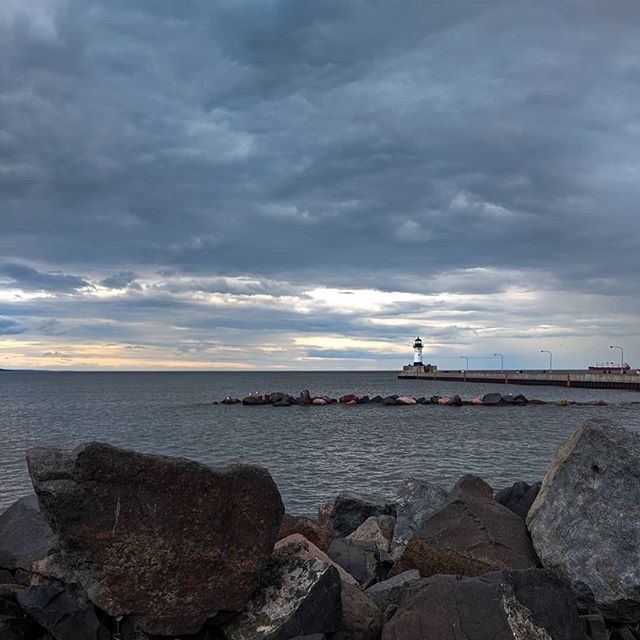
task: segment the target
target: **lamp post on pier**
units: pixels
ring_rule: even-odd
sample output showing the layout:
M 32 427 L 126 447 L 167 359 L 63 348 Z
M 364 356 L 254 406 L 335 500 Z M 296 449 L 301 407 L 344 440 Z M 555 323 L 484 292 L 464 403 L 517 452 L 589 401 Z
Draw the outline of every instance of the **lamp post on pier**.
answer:
M 467 356 L 458 356 L 461 358 L 466 360 L 466 365 L 465 372 L 468 371 L 469 365 L 469 357 Z
M 617 348 L 615 349 L 620 349 L 621 353 L 620 360 L 620 373 L 624 372 L 623 368 L 624 366 L 624 352 L 622 347 L 617 345 L 610 345 L 609 349 Z
M 495 352 L 494 357 L 500 357 L 501 361 L 501 372 L 504 372 L 504 358 L 503 354 L 496 353 Z
M 549 372 L 552 372 L 552 352 L 548 350 L 541 350 L 541 353 L 545 353 L 549 354 Z

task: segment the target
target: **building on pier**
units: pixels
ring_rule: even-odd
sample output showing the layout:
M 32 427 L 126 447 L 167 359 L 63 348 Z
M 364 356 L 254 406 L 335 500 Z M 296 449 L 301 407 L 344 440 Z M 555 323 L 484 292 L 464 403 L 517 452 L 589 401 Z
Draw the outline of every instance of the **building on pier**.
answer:
M 403 367 L 403 372 L 409 375 L 420 373 L 433 373 L 437 371 L 437 367 L 430 364 L 425 365 L 423 362 L 423 342 L 419 336 L 414 340 L 413 347 L 413 364 L 410 364 Z

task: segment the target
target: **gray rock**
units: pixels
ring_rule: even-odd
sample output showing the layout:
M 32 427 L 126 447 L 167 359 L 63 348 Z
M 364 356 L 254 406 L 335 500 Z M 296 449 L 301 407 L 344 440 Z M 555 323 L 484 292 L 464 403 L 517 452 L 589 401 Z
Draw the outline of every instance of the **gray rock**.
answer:
M 384 626 L 382 640 L 514 640 L 584 640 L 574 596 L 570 588 L 550 572 L 538 569 L 523 571 L 500 571 L 473 578 L 445 575 L 438 575 L 415 582 L 403 591 L 396 613 Z
M 621 623 L 634 623 L 640 621 L 640 561 L 638 547 L 640 536 L 640 434 L 625 429 L 607 420 L 590 420 L 577 429 L 555 452 L 539 493 L 529 512 L 527 521 L 535 548 L 544 566 L 552 568 L 586 597 L 591 595 L 600 611 L 608 618 Z
M 490 393 L 484 395 L 482 399 L 482 405 L 495 405 L 502 404 L 504 401 L 503 396 L 499 393 Z
M 15 598 L 9 599 L 2 597 L 0 600 L 0 640 L 30 640 L 39 639 L 45 634 L 45 630 L 38 625 L 34 620 L 23 611 L 15 601 Z
M 364 589 L 382 578 L 382 569 L 380 563 L 380 555 L 375 545 L 353 540 L 346 538 L 338 538 L 331 543 L 327 552 L 328 556 L 348 573 L 354 577 Z
M 243 612 L 235 619 L 223 626 L 226 640 L 287 640 L 292 637 L 327 633 L 338 629 L 341 617 L 341 582 L 338 572 L 333 566 L 316 559 L 305 559 L 289 556 L 274 556 L 261 578 L 259 587 Z
M 366 589 L 365 594 L 377 605 L 380 610 L 384 611 L 391 605 L 397 605 L 400 599 L 402 588 L 421 578 L 418 570 L 409 570 L 381 582 L 379 582 Z
M 407 478 L 402 483 L 395 501 L 397 515 L 392 544 L 393 549 L 403 548 L 424 522 L 438 509 L 444 504 L 448 493 L 439 486 L 430 482 L 413 478 Z
M 244 464 L 218 470 L 186 459 L 144 454 L 92 442 L 72 450 L 32 449 L 27 454 L 28 466 L 43 514 L 59 538 L 62 554 L 93 602 L 112 617 L 127 615 L 134 617 L 140 630 L 150 634 L 167 635 L 194 633 L 219 611 L 241 611 L 248 601 L 271 554 L 283 514 L 283 506 L 277 487 L 266 470 Z
M 388 515 L 396 516 L 396 508 L 394 503 L 375 496 L 371 496 L 349 491 L 339 493 L 334 502 L 332 511 L 328 521 L 328 526 L 342 536 L 346 536 L 354 531 L 371 516 Z
M 30 572 L 32 563 L 45 557 L 48 551 L 57 544 L 57 538 L 41 514 L 36 495 L 32 494 L 18 500 L 0 515 L 0 567 L 14 571 L 19 568 Z
M 341 596 L 342 610 L 342 617 L 338 631 L 328 635 L 329 640 L 379 640 L 383 622 L 381 610 L 357 587 L 349 584 L 343 584 Z
M 84 598 L 74 598 L 71 593 L 60 587 L 45 587 L 33 586 L 25 589 L 18 594 L 18 601 L 21 607 L 39 624 L 46 629 L 58 640 L 96 640 L 101 625 L 96 614 L 94 606 Z
M 388 515 L 371 516 L 346 538 L 376 545 L 379 551 L 388 553 L 390 549 L 390 539 L 392 538 L 395 524 L 395 517 Z
M 510 486 L 496 493 L 495 500 L 512 511 L 525 520 L 529 510 L 536 498 L 540 489 L 541 481 L 530 485 L 523 481 L 519 481 Z

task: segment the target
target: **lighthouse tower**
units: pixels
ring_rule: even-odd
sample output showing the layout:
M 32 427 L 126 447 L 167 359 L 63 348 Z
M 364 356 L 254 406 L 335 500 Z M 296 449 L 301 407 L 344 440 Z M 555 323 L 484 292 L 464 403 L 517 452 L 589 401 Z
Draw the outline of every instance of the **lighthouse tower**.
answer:
M 413 366 L 420 366 L 423 364 L 422 357 L 422 352 L 423 344 L 421 338 L 417 337 L 414 342 L 413 346 L 414 352 L 414 357 Z

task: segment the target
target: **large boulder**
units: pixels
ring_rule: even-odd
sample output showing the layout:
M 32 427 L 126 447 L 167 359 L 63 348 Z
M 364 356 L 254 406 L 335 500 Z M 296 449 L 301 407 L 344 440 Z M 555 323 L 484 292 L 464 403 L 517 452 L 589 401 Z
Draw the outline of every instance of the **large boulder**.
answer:
M 507 508 L 494 501 L 492 488 L 476 476 L 466 475 L 454 486 L 443 506 L 428 518 L 408 544 L 393 569 L 394 575 L 410 569 L 418 569 L 423 577 L 440 573 L 473 576 L 505 568 L 525 569 L 538 566 L 539 562 L 534 551 L 523 520 Z
M 342 585 L 338 572 L 333 566 L 313 558 L 307 559 L 291 556 L 275 555 L 261 577 L 260 584 L 253 597 L 241 614 L 223 627 L 226 640 L 287 640 L 294 637 L 337 630 L 341 619 L 341 593 Z
M 18 500 L 0 515 L 0 567 L 14 571 L 19 568 L 30 572 L 32 563 L 45 557 L 50 548 L 57 544 L 57 538 L 41 514 L 36 495 L 32 494 Z
M 396 516 L 396 509 L 395 504 L 378 497 L 370 496 L 350 491 L 346 491 L 341 493 L 336 497 L 331 514 L 328 520 L 328 526 L 342 536 L 346 536 L 353 532 L 366 520 L 371 516 L 388 515 Z
M 161 635 L 196 633 L 203 623 L 219 611 L 240 611 L 246 605 L 271 554 L 283 514 L 283 506 L 278 489 L 267 471 L 256 466 L 238 465 L 218 470 L 186 459 L 142 454 L 99 443 L 90 443 L 72 450 L 32 449 L 27 452 L 28 467 L 44 516 L 58 537 L 63 555 L 93 602 L 111 616 L 132 615 L 141 631 Z
M 45 634 L 45 630 L 41 627 L 25 612 L 21 609 L 16 600 L 16 593 L 9 593 L 6 588 L 2 588 L 0 595 L 0 639 L 5 640 L 33 640 L 42 638 Z
M 540 490 L 541 482 L 538 482 L 531 485 L 523 481 L 517 481 L 510 487 L 508 487 L 496 493 L 495 500 L 512 511 L 525 520 L 529 510 Z
M 329 634 L 329 640 L 379 640 L 382 629 L 382 613 L 376 605 L 356 586 L 343 584 L 341 593 L 342 617 L 339 629 L 335 633 Z
M 555 451 L 540 491 L 529 512 L 527 521 L 535 548 L 544 566 L 552 568 L 587 599 L 593 598 L 597 606 L 606 617 L 621 623 L 634 623 L 640 620 L 640 434 L 625 429 L 607 420 L 587 421 Z
M 414 534 L 429 517 L 444 504 L 448 493 L 439 486 L 430 482 L 413 478 L 407 478 L 402 482 L 395 501 L 397 517 L 393 536 L 392 545 L 394 549 L 403 549 Z
M 465 578 L 448 575 L 438 575 L 415 582 L 403 590 L 397 612 L 384 627 L 382 639 L 390 640 L 585 640 L 579 619 L 575 598 L 570 588 L 549 571 L 535 569 L 524 571 L 503 571 L 491 573 L 481 577 Z

